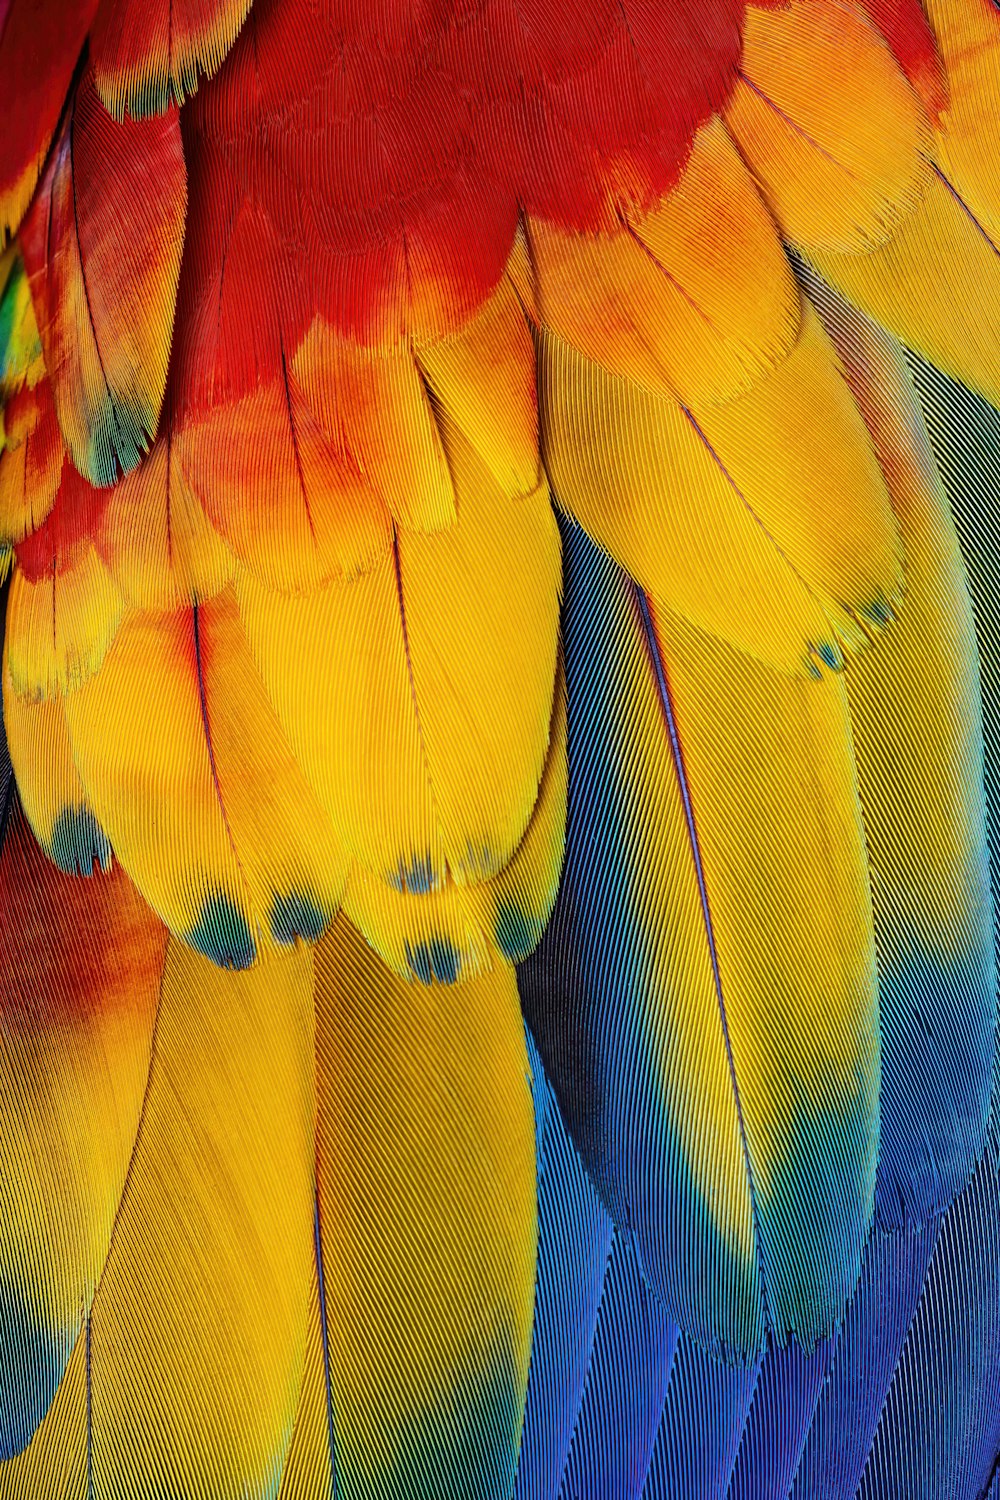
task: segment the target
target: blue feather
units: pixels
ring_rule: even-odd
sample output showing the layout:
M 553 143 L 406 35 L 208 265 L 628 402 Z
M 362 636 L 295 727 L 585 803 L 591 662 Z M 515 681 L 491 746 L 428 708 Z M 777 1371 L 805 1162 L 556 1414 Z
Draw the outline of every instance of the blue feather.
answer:
M 542 1064 L 529 1034 L 528 1041 L 538 1132 L 539 1190 L 539 1243 L 534 1326 L 523 1436 L 514 1495 L 515 1500 L 555 1500 L 562 1478 L 585 1385 L 612 1237 L 612 1224 L 582 1166 L 545 1079 Z
M 620 1233 L 616 1234 L 606 1275 L 588 1379 L 561 1492 L 562 1500 L 637 1500 L 643 1491 L 680 1330 L 658 1304 L 644 1283 L 635 1250 Z

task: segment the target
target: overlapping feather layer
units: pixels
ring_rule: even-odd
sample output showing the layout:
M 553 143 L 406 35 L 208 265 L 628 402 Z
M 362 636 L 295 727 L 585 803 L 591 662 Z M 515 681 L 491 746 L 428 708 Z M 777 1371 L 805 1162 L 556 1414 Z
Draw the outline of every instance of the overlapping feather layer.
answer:
M 997 656 L 988 611 L 973 622 L 960 548 L 899 341 L 988 402 L 1000 400 L 1000 197 L 990 131 L 1000 100 L 1000 19 L 986 0 L 824 0 L 554 4 L 160 0 L 12 1 L 0 18 L 0 68 L 22 79 L 0 168 L 0 219 L 15 238 L 0 264 L 0 544 L 10 580 L 4 650 L 0 1048 L 5 1154 L 0 1282 L 0 1495 L 343 1497 L 979 1495 L 997 1447 L 996 1161 L 987 1148 L 995 1067 L 996 991 L 979 666 L 990 714 Z M 969 491 L 960 460 L 947 485 L 976 511 L 970 562 L 991 577 L 991 478 Z

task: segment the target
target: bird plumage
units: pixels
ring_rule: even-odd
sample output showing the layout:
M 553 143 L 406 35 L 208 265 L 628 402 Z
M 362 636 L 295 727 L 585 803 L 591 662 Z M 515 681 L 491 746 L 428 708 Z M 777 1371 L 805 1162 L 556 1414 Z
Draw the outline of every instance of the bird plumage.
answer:
M 0 167 L 0 576 L 4 582 L 0 835 L 0 1499 L 399 1500 L 982 1500 L 1000 1454 L 1000 1325 L 995 920 L 1000 692 L 995 505 L 1000 458 L 1000 187 L 992 133 L 1000 98 L 1000 14 L 988 0 L 552 0 L 37 0 L 0 0 L 0 73 L 12 81 Z

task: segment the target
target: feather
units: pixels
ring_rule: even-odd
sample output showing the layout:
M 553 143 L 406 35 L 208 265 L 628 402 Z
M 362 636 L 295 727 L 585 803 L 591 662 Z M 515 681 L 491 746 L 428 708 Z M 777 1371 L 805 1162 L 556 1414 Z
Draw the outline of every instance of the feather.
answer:
M 565 642 L 570 711 L 570 795 L 566 878 L 553 925 L 523 984 L 526 1013 L 576 1143 L 619 1223 L 633 1229 L 645 1274 L 681 1326 L 703 1340 L 749 1355 L 761 1346 L 765 1324 L 810 1344 L 838 1320 L 853 1286 L 872 1209 L 878 1054 L 871 919 L 843 691 L 836 681 L 802 684 L 767 673 L 653 614 L 632 585 L 573 528 L 567 533 Z M 821 865 L 808 854 L 819 847 L 838 857 Z M 804 967 L 815 977 L 807 996 L 798 981 Z M 789 783 L 790 765 L 803 767 L 802 781 Z
M 0 1449 L 5 1457 L 24 1448 L 50 1404 L 93 1297 L 108 1248 L 143 1102 L 166 935 L 119 870 L 77 882 L 49 865 L 35 843 L 15 800 L 5 817 L 0 863 L 0 1080 L 6 1122 L 0 1137 L 0 1209 L 4 1226 L 0 1256 Z
M 249 9 L 251 0 L 132 0 L 98 0 L 90 37 L 90 50 L 97 87 L 107 110 L 117 119 L 163 113 L 171 104 L 182 105 L 197 87 L 200 75 L 213 75 L 224 60 Z
M 559 540 L 544 486 L 516 502 L 517 514 L 457 433 L 448 439 L 462 505 L 454 527 L 428 535 L 401 531 L 391 554 L 359 579 L 299 599 L 266 593 L 246 577 L 238 585 L 241 613 L 251 648 L 293 749 L 351 855 L 368 871 L 399 889 L 426 890 L 438 887 L 449 870 L 460 883 L 489 877 L 506 865 L 526 828 L 537 794 L 548 745 L 556 664 Z M 532 600 L 532 609 L 515 618 L 509 602 L 520 594 Z
M 536 490 L 541 482 L 535 380 L 535 355 L 529 328 L 512 281 L 506 275 L 472 320 L 455 336 L 422 346 L 414 353 L 421 373 L 446 420 L 464 435 L 503 491 L 513 498 Z
M 115 122 L 105 111 L 87 70 L 74 94 L 34 203 L 23 225 L 20 240 L 60 424 L 75 465 L 93 484 L 106 485 L 137 465 L 154 436 L 165 388 L 184 231 L 187 183 L 177 111 L 154 120 Z
M 411 1495 L 426 1487 L 447 1500 L 498 1500 L 513 1484 L 527 1382 L 536 1250 L 533 1125 L 527 1059 L 513 971 L 508 965 L 466 985 L 457 1008 L 439 988 L 406 985 L 380 964 L 357 933 L 341 918 L 317 949 L 317 1010 L 319 1231 L 338 1491 L 343 1500 Z
M 6 661 L 12 685 L 19 694 L 38 700 L 70 691 L 92 676 L 102 663 L 120 622 L 124 603 L 95 540 L 108 493 L 92 487 L 67 460 L 59 458 L 59 480 L 45 521 L 16 544 L 17 573 L 11 588 L 7 616 Z
M 233 580 L 236 566 L 233 555 L 208 520 L 184 471 L 179 447 L 173 440 L 173 418 L 166 413 L 160 434 L 144 461 L 111 488 L 98 528 L 97 545 L 126 603 L 139 610 L 177 610 L 197 599 L 212 599 Z
M 0 394 L 6 399 L 27 381 L 31 385 L 35 385 L 43 372 L 41 346 L 27 279 L 21 257 L 14 243 L 0 257 Z
M 1000 401 L 1000 364 L 996 353 L 1000 336 L 1000 253 L 948 179 L 937 170 L 919 208 L 907 217 L 887 242 L 865 255 L 810 254 L 810 263 L 853 304 L 925 358 L 995 402 Z M 969 287 L 976 287 L 976 298 L 969 297 Z
M 93 677 L 105 659 L 122 617 L 123 600 L 97 548 L 87 539 L 67 544 L 59 516 L 54 511 L 46 524 L 15 551 L 19 564 L 12 581 L 7 611 L 7 640 L 5 662 L 13 690 L 35 702 L 71 691 Z M 64 473 L 64 488 L 77 485 L 68 468 Z
M 233 594 L 173 615 L 127 614 L 103 671 L 65 701 L 73 753 L 86 793 L 119 858 L 167 925 L 220 964 L 238 968 L 251 964 L 264 946 L 290 943 L 297 934 L 315 940 L 338 905 L 346 874 L 345 857 L 289 750 L 257 676 L 239 622 Z M 150 806 L 158 809 L 155 824 L 146 815 Z M 137 717 L 136 703 L 147 705 Z
M 296 352 L 293 367 L 323 427 L 341 431 L 348 456 L 381 496 L 381 513 L 388 511 L 399 526 L 428 532 L 448 528 L 456 518 L 456 498 L 445 445 L 431 396 L 410 350 L 379 350 L 367 355 L 320 323 L 314 325 Z M 389 547 L 388 529 L 383 525 L 382 553 Z
M 1000 110 L 1000 25 L 994 7 L 986 0 L 928 0 L 927 13 L 942 57 L 948 85 L 948 100 L 941 114 L 936 158 L 941 169 L 993 243 L 1000 239 L 1000 184 L 994 148 L 995 121 Z
M 92 809 L 75 765 L 62 698 L 56 697 L 36 704 L 18 695 L 5 671 L 3 689 L 4 726 L 21 804 L 35 837 L 48 857 L 66 874 L 92 875 L 96 866 L 105 872 L 110 868 L 111 846 Z
M 535 1098 L 538 1139 L 538 1261 L 535 1283 L 535 1311 L 524 1426 L 513 1500 L 557 1500 L 591 1360 L 591 1352 L 614 1229 L 569 1137 L 530 1033 L 527 1038 Z
M 422 881 L 399 888 L 372 875 L 356 862 L 351 868 L 343 901 L 344 912 L 394 972 L 403 978 L 454 983 L 490 969 L 498 953 L 514 963 L 528 956 L 540 940 L 556 898 L 563 857 L 567 788 L 565 690 L 561 668 L 557 680 L 549 751 L 537 799 L 529 824 L 508 865 L 493 878 L 475 884 L 458 883 L 449 875 L 440 887 L 426 889 Z
M 930 119 L 936 124 L 948 101 L 949 85 L 934 34 L 919 0 L 862 0 L 864 10 L 872 24 L 882 33 L 906 77 L 923 102 Z
M 985 1143 L 993 1082 L 997 1007 L 986 819 L 980 689 L 974 625 L 959 548 L 916 399 L 900 353 L 885 336 L 821 287 L 816 292 L 882 463 L 906 548 L 907 591 L 894 629 L 847 668 L 846 681 L 870 869 L 878 958 L 882 1049 L 881 1128 L 876 1212 L 885 1227 L 913 1226 L 944 1210 L 970 1179 Z
M 680 181 L 652 212 L 627 219 L 612 232 L 586 235 L 538 220 L 527 221 L 527 242 L 536 291 L 533 301 L 542 325 L 613 375 L 633 380 L 646 391 L 697 406 L 731 399 L 751 389 L 790 353 L 799 328 L 799 296 L 773 223 L 721 122 L 715 119 L 700 130 Z M 710 239 L 702 231 L 708 213 L 717 225 Z
M 303 947 L 241 975 L 226 974 L 197 953 L 172 941 L 166 957 L 148 1091 L 124 1196 L 91 1316 L 90 1372 L 93 1492 L 156 1500 L 165 1494 L 208 1494 L 221 1500 L 262 1500 L 274 1494 L 287 1450 L 302 1377 L 312 1265 L 314 1106 L 311 956 Z
M 837 0 L 794 0 L 786 7 L 767 9 L 748 6 L 740 79 L 725 110 L 725 120 L 788 241 L 802 249 L 856 253 L 882 243 L 919 202 L 930 176 L 931 130 L 922 106 L 861 10 Z M 837 88 L 817 86 L 817 80 L 837 77 Z
M 887 495 L 866 432 L 815 314 L 809 313 L 791 356 L 747 395 L 727 404 L 690 410 L 607 375 L 553 337 L 544 338 L 541 349 L 543 450 L 558 501 L 659 603 L 771 665 L 812 676 L 865 642 L 867 631 L 885 621 L 899 585 L 898 541 Z M 672 545 L 661 545 L 666 530 Z
M 671 1373 L 679 1329 L 653 1297 L 644 1282 L 635 1250 L 621 1235 L 615 1235 L 607 1267 L 586 1385 L 560 1494 L 563 1500 L 601 1500 L 612 1495 L 618 1500 L 637 1500 L 643 1493 L 663 1401 Z
M 292 361 L 281 358 L 279 376 L 233 402 L 219 402 L 205 415 L 188 410 L 178 425 L 175 441 L 182 482 L 233 551 L 265 586 L 293 591 L 315 587 L 331 579 L 348 579 L 386 559 L 392 543 L 387 478 L 392 498 L 402 512 L 445 524 L 455 516 L 446 462 L 416 370 L 408 357 L 364 358 L 315 328 Z

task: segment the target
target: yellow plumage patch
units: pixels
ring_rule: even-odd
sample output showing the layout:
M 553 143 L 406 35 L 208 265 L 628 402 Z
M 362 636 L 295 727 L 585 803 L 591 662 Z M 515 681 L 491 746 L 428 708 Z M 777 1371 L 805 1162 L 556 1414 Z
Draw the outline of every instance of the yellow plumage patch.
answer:
M 538 316 L 544 326 L 611 373 L 634 380 L 646 390 L 691 404 L 727 400 L 748 390 L 790 352 L 799 327 L 799 295 L 771 219 L 723 126 L 716 118 L 699 132 L 681 181 L 654 211 L 626 222 L 616 232 L 582 235 L 530 220 L 527 232 Z
M 931 130 L 924 109 L 884 44 L 857 7 L 834 0 L 793 0 L 785 7 L 747 10 L 741 74 L 724 117 L 789 242 L 806 249 L 856 253 L 883 242 L 919 201 L 930 177 Z
M 96 673 L 104 660 L 122 617 L 124 603 L 115 583 L 94 545 L 88 539 L 76 546 L 66 564 L 32 580 L 22 570 L 15 570 L 8 601 L 5 658 L 14 691 L 34 700 L 71 692 Z
M 301 1384 L 313 1266 L 314 1166 L 314 1080 L 311 956 L 304 948 L 239 976 L 225 973 L 181 944 L 170 944 L 165 965 L 149 1087 L 126 1190 L 91 1319 L 91 1371 L 94 1487 L 98 1493 L 183 1494 L 258 1500 L 277 1491 Z
M 417 349 L 416 360 L 436 401 L 486 465 L 501 489 L 513 497 L 536 489 L 539 483 L 538 426 L 535 384 L 535 355 L 529 329 L 511 281 L 506 276 L 477 314 L 454 337 Z
M 542 338 L 543 449 L 558 500 L 660 603 L 784 671 L 815 673 L 863 643 L 869 630 L 886 621 L 899 584 L 898 542 L 886 490 L 866 433 L 816 316 L 808 313 L 791 356 L 747 395 L 730 403 L 689 410 L 610 376 L 552 337 Z
M 407 1492 L 433 1476 L 441 1492 L 466 1500 L 508 1490 L 513 1480 L 527 1376 L 535 1271 L 535 1146 L 527 1058 L 513 969 L 505 965 L 465 986 L 457 1007 L 446 989 L 408 985 L 388 973 L 348 923 L 337 921 L 316 952 L 319 1222 L 325 1274 L 327 1328 L 338 1475 L 348 1494 Z
M 343 910 L 388 965 L 404 979 L 418 979 L 425 983 L 463 981 L 494 966 L 498 952 L 515 961 L 526 957 L 540 940 L 556 897 L 563 856 L 567 792 L 565 689 L 561 672 L 557 680 L 549 751 L 535 807 L 522 840 L 504 870 L 480 884 L 456 884 L 450 875 L 440 887 L 426 892 L 395 888 L 356 864 L 351 868 L 343 903 Z
M 300 935 L 315 938 L 338 904 L 347 863 L 288 748 L 259 681 L 239 625 L 234 598 L 227 594 L 192 611 L 170 615 L 128 614 L 103 669 L 84 689 L 65 700 L 73 751 L 87 794 L 121 861 L 168 926 L 221 963 L 241 968 L 252 962 L 259 948 Z
M 945 66 L 948 83 L 948 102 L 940 117 L 936 156 L 939 164 L 994 243 L 1000 240 L 1000 168 L 996 148 L 996 126 L 1000 113 L 1000 20 L 990 0 L 929 0 L 926 7 Z
M 15 692 L 5 666 L 3 686 L 4 731 L 22 806 L 34 833 L 45 852 L 69 873 L 90 874 L 95 860 L 106 867 L 111 849 L 98 825 L 74 761 L 62 697 L 33 702 Z M 72 835 L 76 830 L 90 835 L 89 848 Z
M 810 254 L 810 263 L 852 303 L 949 374 L 969 385 L 995 403 L 1000 403 L 1000 259 L 996 246 L 965 208 L 947 181 L 935 174 L 920 206 L 903 221 L 891 238 L 871 252 L 857 255 Z
M 297 599 L 269 594 L 244 577 L 238 585 L 241 613 L 253 652 L 290 743 L 350 853 L 373 874 L 401 889 L 426 890 L 441 883 L 449 869 L 457 881 L 481 879 L 503 868 L 524 832 L 536 798 L 547 748 L 556 658 L 559 540 L 544 486 L 516 501 L 507 500 L 460 434 L 449 432 L 449 454 L 461 506 L 453 527 L 437 533 L 400 532 L 391 555 L 356 581 Z M 510 605 L 520 597 L 532 603 L 519 614 Z

